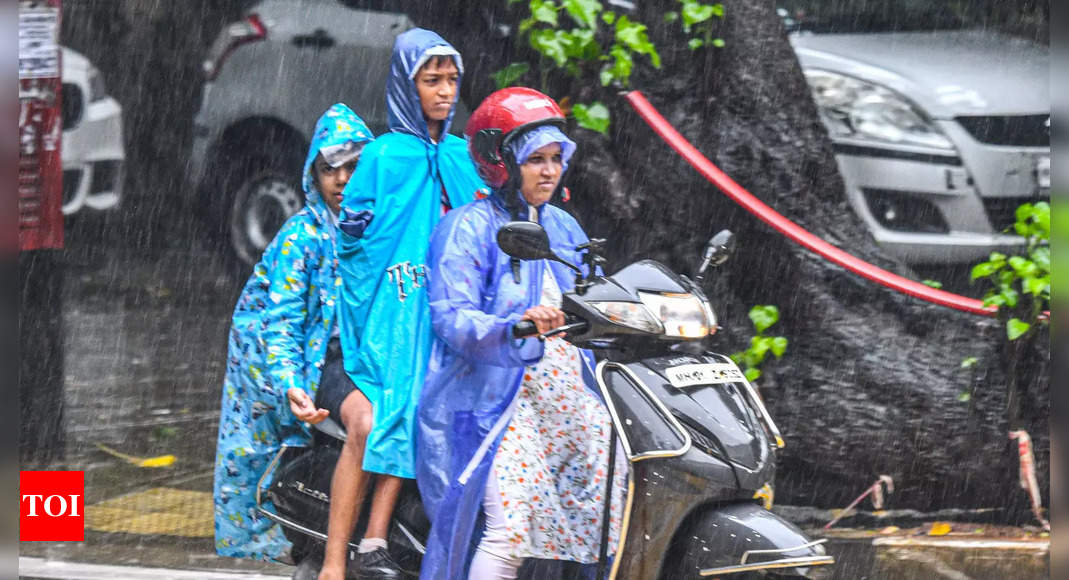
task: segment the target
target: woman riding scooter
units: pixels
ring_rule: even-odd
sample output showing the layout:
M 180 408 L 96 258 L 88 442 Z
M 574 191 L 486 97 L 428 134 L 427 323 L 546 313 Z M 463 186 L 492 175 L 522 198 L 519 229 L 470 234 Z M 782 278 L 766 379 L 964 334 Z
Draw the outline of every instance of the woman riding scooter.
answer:
M 428 258 L 430 307 L 436 339 L 419 408 L 418 482 L 432 526 L 422 569 L 422 579 L 514 578 L 525 559 L 565 560 L 593 566 L 598 560 L 605 494 L 611 491 L 615 509 L 609 516 L 609 554 L 618 540 L 627 469 L 623 453 L 618 454 L 612 482 L 608 482 L 611 418 L 596 390 L 593 355 L 556 337 L 542 342 L 534 338 L 514 341 L 511 328 L 522 320 L 532 321 L 541 333 L 564 324 L 560 294 L 574 288 L 574 276 L 565 266 L 543 260 L 519 262 L 504 254 L 493 240 L 500 226 L 515 219 L 540 223 L 548 233 L 552 249 L 567 261 L 580 262 L 575 248 L 588 238 L 570 214 L 547 203 L 558 189 L 576 145 L 563 133 L 564 115 L 553 99 L 529 88 L 509 88 L 492 93 L 473 113 L 465 131 L 470 152 L 493 195 L 448 213 L 434 233 Z

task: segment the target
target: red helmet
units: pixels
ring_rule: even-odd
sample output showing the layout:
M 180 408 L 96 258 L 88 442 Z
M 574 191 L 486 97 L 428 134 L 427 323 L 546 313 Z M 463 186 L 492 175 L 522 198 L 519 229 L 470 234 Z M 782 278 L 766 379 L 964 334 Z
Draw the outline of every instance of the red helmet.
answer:
M 476 165 L 479 174 L 488 185 L 495 189 L 502 187 L 509 179 L 509 172 L 502 155 L 503 146 L 519 135 L 538 126 L 553 124 L 563 128 L 565 121 L 565 115 L 553 99 L 536 90 L 522 87 L 512 87 L 499 90 L 488 96 L 471 115 L 464 132 L 468 139 L 469 152 Z

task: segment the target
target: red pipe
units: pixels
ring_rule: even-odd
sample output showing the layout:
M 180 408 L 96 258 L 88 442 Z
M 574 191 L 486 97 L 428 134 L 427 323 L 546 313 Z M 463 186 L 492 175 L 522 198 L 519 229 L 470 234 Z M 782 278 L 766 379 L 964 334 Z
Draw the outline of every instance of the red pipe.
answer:
M 905 294 L 944 306 L 971 313 L 993 316 L 998 310 L 994 307 L 984 307 L 981 301 L 930 287 L 919 282 L 902 277 L 864 261 L 826 242 L 804 229 L 759 200 L 718 168 L 673 127 L 639 91 L 631 91 L 624 96 L 646 123 L 700 173 L 730 198 L 758 218 L 804 247 L 856 274 Z

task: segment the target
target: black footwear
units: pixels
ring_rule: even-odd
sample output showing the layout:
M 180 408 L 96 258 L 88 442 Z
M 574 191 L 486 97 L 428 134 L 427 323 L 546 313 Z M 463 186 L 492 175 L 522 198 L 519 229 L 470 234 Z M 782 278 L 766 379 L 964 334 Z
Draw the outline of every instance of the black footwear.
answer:
M 360 580 L 400 579 L 405 577 L 398 564 L 394 561 L 385 548 L 379 548 L 370 552 L 357 555 L 355 562 L 356 577 Z

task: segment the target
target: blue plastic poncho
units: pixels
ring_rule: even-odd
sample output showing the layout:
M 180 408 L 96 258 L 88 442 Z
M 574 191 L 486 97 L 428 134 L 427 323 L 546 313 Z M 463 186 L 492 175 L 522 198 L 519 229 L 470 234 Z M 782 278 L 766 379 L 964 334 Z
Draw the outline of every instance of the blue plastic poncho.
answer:
M 436 144 L 430 138 L 413 78 L 422 62 L 432 55 L 454 55 L 460 69 L 457 52 L 435 33 L 415 28 L 397 36 L 386 95 L 390 131 L 365 148 L 359 166 L 344 193 L 342 229 L 339 239 L 340 270 L 344 281 L 341 312 L 342 344 L 346 371 L 373 406 L 373 428 L 367 438 L 363 466 L 367 471 L 411 478 L 415 476 L 415 410 L 426 369 L 432 337 L 427 304 L 425 258 L 431 234 L 441 218 L 443 190 L 453 208 L 469 203 L 479 191 L 486 190 L 468 155 L 465 140 L 447 134 L 452 111 L 442 130 L 443 138 Z
M 336 229 L 330 211 L 313 184 L 312 163 L 321 150 L 330 151 L 351 142 L 360 145 L 373 139 L 370 131 L 357 115 L 343 104 L 335 104 L 318 120 L 304 167 L 302 182 L 307 205 L 284 224 L 254 269 L 236 305 L 231 327 L 218 439 L 214 486 L 216 551 L 222 556 L 274 559 L 289 546 L 279 527 L 255 512 L 256 485 L 281 444 L 305 445 L 310 433 L 290 411 L 286 393 L 291 386 L 303 389 L 313 396 L 318 386 L 328 341 L 335 322 L 340 283 L 335 248 Z
M 428 257 L 430 306 L 436 338 L 419 407 L 419 488 L 432 526 L 420 578 L 445 580 L 465 577 L 481 533 L 475 524 L 481 509 L 486 483 L 504 429 L 511 418 L 510 405 L 519 392 L 525 367 L 541 359 L 544 345 L 536 339 L 513 340 L 510 330 L 527 309 L 540 303 L 544 268 L 549 268 L 563 293 L 574 289 L 574 274 L 559 262 L 521 261 L 519 284 L 514 281 L 509 259 L 496 244 L 496 231 L 511 218 L 497 193 L 489 199 L 479 200 L 446 216 L 433 237 Z M 579 264 L 582 256 L 574 249 L 588 239 L 574 218 L 561 209 L 547 204 L 539 208 L 540 222 L 547 231 L 552 250 L 569 262 Z M 584 381 L 593 386 L 594 355 L 584 350 Z M 528 209 L 524 208 L 518 218 L 528 219 Z

